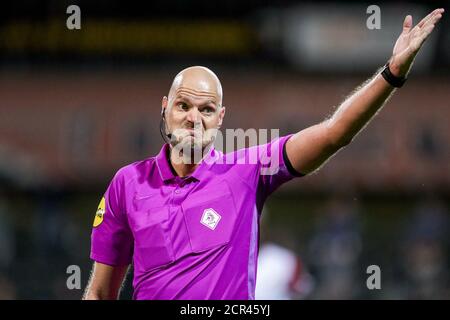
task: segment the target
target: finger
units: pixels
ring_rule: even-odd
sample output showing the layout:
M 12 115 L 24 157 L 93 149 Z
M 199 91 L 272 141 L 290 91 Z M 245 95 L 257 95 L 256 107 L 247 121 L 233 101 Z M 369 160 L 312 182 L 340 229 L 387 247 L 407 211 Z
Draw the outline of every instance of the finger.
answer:
M 426 28 L 431 25 L 432 26 L 433 26 L 442 18 L 442 14 L 440 13 L 438 13 L 433 16 L 427 21 L 424 23 L 420 29 L 421 30 L 425 29 Z
M 425 28 L 429 25 L 433 25 L 437 23 L 442 17 L 442 13 L 445 11 L 442 9 L 436 9 L 436 10 L 431 13 L 433 14 L 431 14 L 425 18 L 411 30 L 414 31 L 415 31 L 422 35 L 424 27 Z M 428 17 L 428 18 L 426 21 L 425 19 Z
M 444 11 L 444 9 L 440 8 L 434 10 L 420 21 L 417 26 L 421 28 L 424 24 L 432 18 L 433 18 L 434 15 L 438 14 L 442 14 Z
M 433 11 L 423 18 L 417 25 L 417 27 L 421 27 L 435 12 L 437 10 L 435 10 Z
M 404 20 L 403 25 L 403 32 L 409 32 L 412 26 L 412 17 L 411 15 L 407 15 Z
M 439 10 L 435 15 L 428 19 L 428 21 L 423 24 L 421 28 L 417 26 L 415 27 L 414 28 L 412 32 L 416 31 L 418 41 L 418 45 L 417 49 L 421 47 L 433 30 L 436 24 L 442 17 L 443 10 Z
M 438 13 L 428 20 L 419 30 L 422 31 L 419 33 L 422 33 L 429 34 L 434 27 L 437 23 L 442 17 L 442 14 Z
M 430 25 L 426 26 L 419 38 L 419 48 L 420 48 L 431 33 L 434 28 L 434 25 Z
M 438 9 L 434 10 L 426 17 L 420 21 L 418 25 L 420 28 L 422 27 L 430 21 L 435 17 L 437 16 L 435 15 L 442 14 L 444 11 L 444 9 Z
M 432 17 L 427 24 L 429 23 L 434 25 L 435 24 L 442 18 L 442 13 L 438 13 Z
M 424 29 L 424 32 L 422 36 L 422 38 L 425 38 L 426 39 L 431 33 L 434 28 L 435 25 L 433 24 L 429 24 L 431 25 L 427 25 Z

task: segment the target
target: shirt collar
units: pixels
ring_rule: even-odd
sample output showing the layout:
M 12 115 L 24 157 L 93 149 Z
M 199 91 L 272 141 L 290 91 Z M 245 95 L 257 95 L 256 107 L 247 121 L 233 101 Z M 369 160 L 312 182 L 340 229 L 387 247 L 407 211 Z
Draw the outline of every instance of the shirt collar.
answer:
M 156 157 L 156 162 L 161 179 L 165 182 L 166 181 L 173 179 L 177 177 L 176 173 L 173 170 L 169 162 L 169 155 L 170 145 L 166 143 L 162 147 L 160 151 Z M 220 156 L 218 151 L 214 149 L 214 145 L 212 145 L 205 156 L 199 164 L 195 170 L 190 176 L 191 177 L 197 180 L 201 180 L 205 175 L 217 157 Z
M 162 147 L 159 153 L 156 157 L 156 162 L 160 176 L 163 181 L 169 180 L 175 178 L 175 173 L 173 172 L 169 163 L 169 144 L 165 143 Z

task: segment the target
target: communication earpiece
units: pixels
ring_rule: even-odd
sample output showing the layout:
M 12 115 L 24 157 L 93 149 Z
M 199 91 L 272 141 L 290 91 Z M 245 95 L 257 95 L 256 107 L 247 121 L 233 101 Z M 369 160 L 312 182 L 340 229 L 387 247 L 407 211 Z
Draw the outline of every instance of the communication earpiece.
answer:
M 171 137 L 172 139 L 172 134 L 170 133 L 166 133 L 166 129 L 167 125 L 166 126 L 165 111 L 167 109 L 163 108 L 161 111 L 160 130 L 161 135 L 163 139 L 166 143 L 170 143 Z

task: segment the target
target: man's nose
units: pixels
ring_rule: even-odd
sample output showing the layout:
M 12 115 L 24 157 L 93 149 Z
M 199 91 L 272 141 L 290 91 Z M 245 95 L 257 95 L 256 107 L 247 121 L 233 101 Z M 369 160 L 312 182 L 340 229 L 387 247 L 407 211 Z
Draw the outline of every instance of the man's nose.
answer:
M 194 107 L 190 109 L 187 116 L 187 120 L 195 124 L 200 121 L 200 113 L 198 109 Z

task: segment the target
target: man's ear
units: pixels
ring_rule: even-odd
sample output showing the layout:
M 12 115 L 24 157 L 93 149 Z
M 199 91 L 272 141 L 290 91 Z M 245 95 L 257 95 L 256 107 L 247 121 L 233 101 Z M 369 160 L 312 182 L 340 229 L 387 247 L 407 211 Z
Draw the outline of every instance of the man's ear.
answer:
M 223 120 L 225 116 L 226 109 L 225 106 L 222 106 L 220 111 L 219 112 L 219 120 L 218 127 L 220 128 L 222 124 Z
M 163 115 L 166 109 L 168 104 L 168 100 L 167 96 L 165 96 L 162 98 L 162 102 L 161 115 Z

